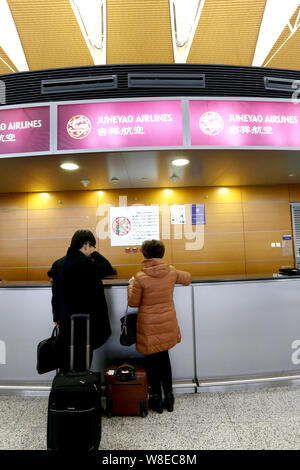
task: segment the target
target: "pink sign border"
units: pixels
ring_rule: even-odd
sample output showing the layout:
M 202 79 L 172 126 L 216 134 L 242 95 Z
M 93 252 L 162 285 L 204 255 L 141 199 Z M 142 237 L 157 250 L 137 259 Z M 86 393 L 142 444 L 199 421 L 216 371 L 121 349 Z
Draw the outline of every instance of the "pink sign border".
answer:
M 55 152 L 55 142 L 53 142 L 52 133 L 53 124 L 52 123 L 52 115 L 51 111 L 52 107 L 52 103 L 48 102 L 42 103 L 29 103 L 13 105 L 9 106 L 9 105 L 0 106 L 0 111 L 11 110 L 16 109 L 16 110 L 20 109 L 33 108 L 39 108 L 43 107 L 48 108 L 49 114 L 49 150 L 39 151 L 36 152 L 34 151 L 10 153 L 8 154 L 4 153 L 4 154 L 0 153 L 0 158 L 8 158 L 25 157 L 43 155 L 53 155 Z
M 86 153 L 101 152 L 99 153 L 110 152 L 133 151 L 166 150 L 187 149 L 188 147 L 189 133 L 187 133 L 184 125 L 183 118 L 186 113 L 184 109 L 184 97 L 178 96 L 180 97 L 145 97 L 128 99 L 130 98 L 122 98 L 93 100 L 63 101 L 53 103 L 56 107 L 55 118 L 55 131 L 54 152 L 55 154 Z M 58 148 L 58 110 L 59 106 L 70 105 L 74 105 L 93 104 L 126 102 L 130 103 L 137 102 L 151 102 L 153 101 L 176 101 L 180 102 L 181 108 L 181 119 L 182 141 L 182 145 L 166 146 L 155 146 L 151 145 L 147 146 L 123 147 L 102 147 L 86 149 L 70 149 L 62 150 Z
M 191 143 L 191 133 L 190 114 L 190 110 L 189 103 L 193 101 L 203 101 L 238 102 L 257 102 L 280 103 L 293 103 L 292 99 L 283 98 L 279 98 L 275 99 L 266 97 L 262 98 L 256 97 L 253 98 L 249 97 L 215 97 L 186 97 L 187 103 L 187 112 L 189 125 L 188 128 L 189 128 L 187 148 L 190 149 L 226 149 L 239 150 L 243 149 L 248 150 L 282 150 L 299 151 L 300 147 L 294 146 L 259 146 L 255 145 L 245 146 L 231 145 L 233 146 L 225 145 L 196 145 Z M 300 105 L 300 101 L 296 104 Z

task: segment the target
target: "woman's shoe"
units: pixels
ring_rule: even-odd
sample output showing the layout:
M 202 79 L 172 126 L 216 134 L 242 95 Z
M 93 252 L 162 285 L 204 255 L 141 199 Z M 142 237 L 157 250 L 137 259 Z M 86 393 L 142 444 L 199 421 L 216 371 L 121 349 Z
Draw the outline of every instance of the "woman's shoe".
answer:
M 149 407 L 158 413 L 163 413 L 163 404 L 161 395 L 157 393 L 154 394 L 149 396 Z
M 174 400 L 175 402 L 174 396 L 172 392 L 167 392 L 166 394 L 165 392 L 164 404 L 168 412 L 172 412 L 174 408 Z

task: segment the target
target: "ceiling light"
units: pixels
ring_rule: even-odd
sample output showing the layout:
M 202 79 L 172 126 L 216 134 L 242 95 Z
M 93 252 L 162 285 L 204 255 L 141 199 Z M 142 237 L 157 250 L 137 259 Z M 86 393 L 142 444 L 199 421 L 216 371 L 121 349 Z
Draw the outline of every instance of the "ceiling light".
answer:
M 205 2 L 205 0 L 190 0 L 186 1 L 182 0 L 169 0 L 171 25 L 172 39 L 173 44 L 174 58 L 176 63 L 185 63 L 187 59 L 190 49 L 199 21 Z
M 59 166 L 63 169 L 68 170 L 75 170 L 79 168 L 80 167 L 76 164 L 69 162 L 67 162 L 62 164 Z
M 95 64 L 106 64 L 106 0 L 69 0 L 75 16 L 82 33 L 93 59 Z
M 179 48 L 180 47 L 184 46 L 188 40 L 190 34 L 197 15 L 197 11 L 201 3 L 205 3 L 198 0 L 189 0 L 189 2 L 184 1 L 180 0 L 172 0 L 174 10 L 175 22 L 176 44 Z
M 295 175 L 293 174 L 289 174 L 289 177 L 293 177 Z
M 176 159 L 172 161 L 172 165 L 179 166 L 184 166 L 190 163 L 190 160 L 183 158 L 179 158 L 177 159 Z
M 7 56 L 13 64 L 17 71 L 28 71 L 29 69 L 24 52 L 23 48 L 18 31 L 7 0 L 1 0 L 0 3 L 0 45 L 3 50 Z M 12 72 L 16 71 L 6 62 L 0 57 L 1 62 L 3 62 Z
M 115 177 L 111 178 L 111 183 L 113 184 L 117 184 L 119 181 L 119 179 Z

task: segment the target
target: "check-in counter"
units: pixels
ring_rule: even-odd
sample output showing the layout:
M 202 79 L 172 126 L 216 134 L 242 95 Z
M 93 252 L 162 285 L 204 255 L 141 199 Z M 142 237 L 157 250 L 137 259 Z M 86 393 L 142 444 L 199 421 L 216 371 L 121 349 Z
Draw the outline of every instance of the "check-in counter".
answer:
M 245 381 L 254 377 L 289 377 L 300 378 L 300 277 L 288 278 L 269 275 L 249 276 L 223 276 L 193 279 L 191 286 L 175 286 L 174 297 L 178 320 L 183 340 L 170 351 L 174 385 L 178 391 L 194 392 L 202 386 L 230 379 Z M 47 282 L 1 282 L 0 287 L 0 390 L 11 385 L 32 388 L 32 384 L 49 383 L 53 379 L 54 372 L 38 376 L 36 370 L 36 350 L 38 342 L 50 336 L 53 327 L 51 308 L 51 284 Z M 120 318 L 126 313 L 128 280 L 104 280 L 105 292 L 111 321 L 112 335 L 104 346 L 95 351 L 91 370 L 101 371 L 104 375 L 105 368 L 111 360 L 142 357 L 136 350 L 135 345 L 127 347 L 120 346 Z
M 290 373 L 300 372 L 300 278 L 264 278 L 258 279 L 254 276 L 242 280 L 224 279 L 193 284 L 195 329 L 196 369 L 197 378 L 200 383 L 208 379 L 237 378 L 249 378 L 262 375 L 271 377 L 284 376 Z
M 6 282 L 0 284 L 0 385 L 14 383 L 27 384 L 47 382 L 52 380 L 55 372 L 39 375 L 36 371 L 36 356 L 37 344 L 42 340 L 50 336 L 53 326 L 51 308 L 51 284 L 47 282 Z M 194 341 L 193 326 L 192 287 L 175 286 L 174 295 L 175 307 L 178 313 L 178 320 L 183 340 L 170 351 L 170 355 L 173 371 L 173 378 L 178 388 L 195 391 L 195 382 Z M 97 371 L 101 371 L 104 378 L 105 367 L 109 364 L 110 360 L 143 357 L 136 350 L 135 345 L 128 347 L 121 346 L 119 341 L 121 329 L 120 318 L 126 313 L 128 280 L 105 280 L 104 284 L 112 331 L 112 335 L 104 345 L 95 351 L 91 369 Z

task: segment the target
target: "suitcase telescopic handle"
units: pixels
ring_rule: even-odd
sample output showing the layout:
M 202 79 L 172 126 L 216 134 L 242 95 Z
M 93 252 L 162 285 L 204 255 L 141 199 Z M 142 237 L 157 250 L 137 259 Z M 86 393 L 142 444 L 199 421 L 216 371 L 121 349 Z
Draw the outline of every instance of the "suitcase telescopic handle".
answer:
M 73 371 L 74 369 L 74 323 L 76 318 L 86 318 L 87 324 L 87 328 L 86 349 L 86 370 L 89 370 L 90 366 L 90 315 L 88 314 L 73 314 L 71 317 L 71 336 L 70 357 L 70 370 Z

